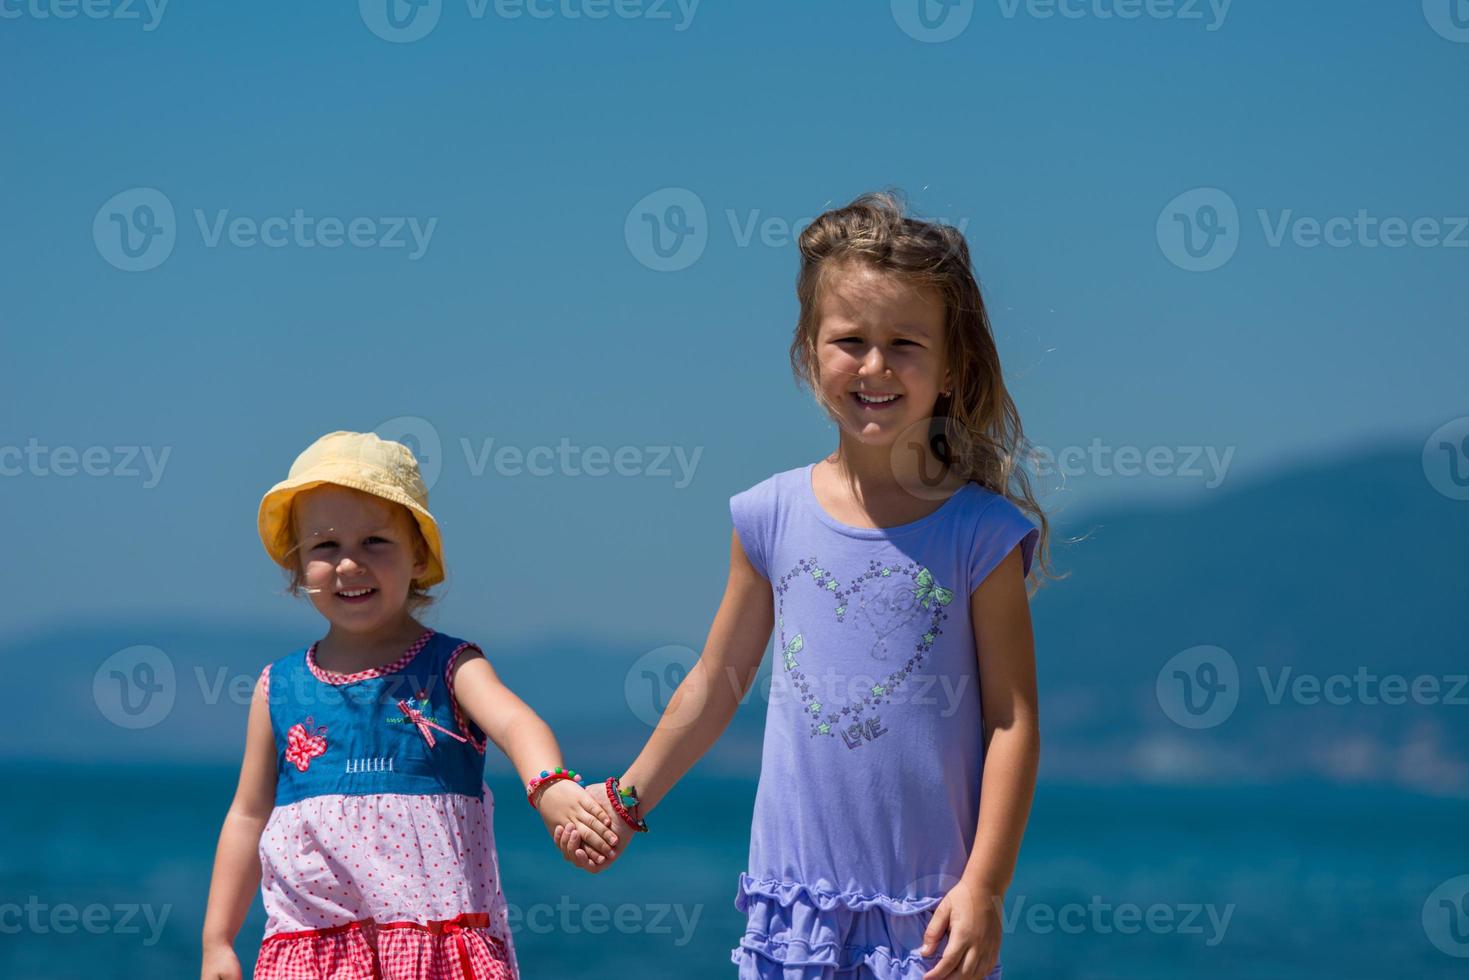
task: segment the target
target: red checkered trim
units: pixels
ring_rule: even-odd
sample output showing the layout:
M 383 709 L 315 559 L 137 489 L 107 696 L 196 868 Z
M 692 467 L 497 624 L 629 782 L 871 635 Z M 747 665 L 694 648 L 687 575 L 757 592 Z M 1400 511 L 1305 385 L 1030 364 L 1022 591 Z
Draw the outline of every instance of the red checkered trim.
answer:
M 476 739 L 472 733 L 468 719 L 462 712 L 457 698 L 454 694 L 453 681 L 454 668 L 461 653 L 467 650 L 473 650 L 483 655 L 483 651 L 475 644 L 464 642 L 450 654 L 446 664 L 445 676 L 456 721 L 461 733 L 469 739 L 470 743 L 481 755 L 486 751 L 487 743 Z
M 270 664 L 266 664 L 262 671 L 258 682 L 260 687 L 263 698 L 267 701 L 269 700 L 269 684 Z
M 342 685 L 373 678 L 396 672 L 407 666 L 427 644 L 434 634 L 435 630 L 427 629 L 399 659 L 383 667 L 372 668 L 350 674 L 341 674 L 325 671 L 316 664 L 315 653 L 318 644 L 314 642 L 308 649 L 306 656 L 307 665 L 314 677 L 325 684 Z
M 326 975 L 437 980 L 516 980 L 507 945 L 487 928 L 489 916 L 482 913 L 461 915 L 454 919 L 424 923 L 410 922 L 378 923 L 370 919 L 335 927 L 271 935 L 263 940 L 254 973 L 255 980 L 315 980 Z

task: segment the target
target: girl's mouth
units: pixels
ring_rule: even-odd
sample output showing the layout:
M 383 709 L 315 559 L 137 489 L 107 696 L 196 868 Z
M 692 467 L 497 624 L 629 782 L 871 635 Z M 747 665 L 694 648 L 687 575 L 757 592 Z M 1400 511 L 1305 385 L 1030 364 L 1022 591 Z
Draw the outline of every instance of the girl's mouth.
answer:
M 851 396 L 862 412 L 881 412 L 891 409 L 903 397 L 898 394 L 883 393 L 853 392 Z
M 365 588 L 361 589 L 347 590 L 335 593 L 337 598 L 349 604 L 360 604 L 368 601 L 376 594 L 377 590 L 373 588 Z

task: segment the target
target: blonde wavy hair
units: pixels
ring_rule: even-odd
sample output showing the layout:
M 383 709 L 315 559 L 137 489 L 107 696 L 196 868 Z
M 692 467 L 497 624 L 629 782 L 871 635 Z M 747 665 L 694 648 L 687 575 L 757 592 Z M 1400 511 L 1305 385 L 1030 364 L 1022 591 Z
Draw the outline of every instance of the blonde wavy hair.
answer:
M 1033 448 L 1023 434 L 1019 413 L 1005 385 L 992 329 L 963 234 L 952 226 L 911 217 L 895 192 L 867 193 L 843 207 L 827 211 L 815 219 L 798 237 L 802 263 L 796 284 L 800 311 L 789 354 L 793 373 L 833 418 L 837 409 L 825 401 L 819 381 L 817 339 L 821 291 L 830 272 L 855 261 L 939 294 L 945 305 L 944 356 L 952 384 L 951 394 L 938 398 L 927 438 L 936 460 L 966 479 L 1007 498 L 1036 521 L 1041 533 L 1029 579 L 1035 589 L 1054 576 L 1049 558 L 1050 528 L 1046 515 L 1034 496 L 1026 470 L 1020 464 Z

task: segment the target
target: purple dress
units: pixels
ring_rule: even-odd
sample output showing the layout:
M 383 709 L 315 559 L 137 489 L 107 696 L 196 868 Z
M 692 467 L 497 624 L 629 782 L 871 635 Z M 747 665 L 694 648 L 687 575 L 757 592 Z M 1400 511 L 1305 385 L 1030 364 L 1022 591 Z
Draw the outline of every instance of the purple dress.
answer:
M 734 528 L 752 565 L 771 582 L 775 611 L 775 660 L 747 873 L 741 876 L 735 905 L 747 914 L 747 931 L 732 955 L 742 977 L 918 978 L 939 961 L 917 955 L 933 909 L 964 871 L 975 836 L 983 759 L 981 707 L 969 598 L 981 582 L 1018 544 L 1028 573 L 1039 531 L 1011 501 L 971 482 L 929 515 L 906 525 L 879 529 L 851 527 L 835 520 L 820 506 L 811 487 L 812 464 L 775 475 L 730 499 Z

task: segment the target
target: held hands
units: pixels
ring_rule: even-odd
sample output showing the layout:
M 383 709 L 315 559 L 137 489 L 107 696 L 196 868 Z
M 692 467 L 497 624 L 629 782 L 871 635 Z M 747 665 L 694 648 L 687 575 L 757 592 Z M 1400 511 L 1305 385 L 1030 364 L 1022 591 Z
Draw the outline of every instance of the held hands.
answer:
M 621 827 L 615 829 L 614 818 L 609 813 L 604 801 L 599 802 L 594 794 L 571 780 L 557 780 L 539 791 L 538 810 L 548 830 L 565 855 L 562 833 L 568 828 L 577 835 L 581 858 L 573 862 L 593 870 L 615 859 L 617 843 L 625 836 Z M 593 790 L 601 788 L 594 784 Z
M 626 823 L 610 805 L 609 799 L 605 810 L 610 812 L 609 818 L 611 834 L 616 840 L 611 854 L 605 861 L 599 859 L 602 855 L 596 850 L 596 840 L 589 840 L 579 826 L 571 823 L 553 828 L 553 838 L 561 850 L 565 860 L 594 874 L 607 869 L 620 856 L 637 832 L 635 828 Z M 606 792 L 604 783 L 593 783 L 589 791 L 595 796 Z
M 962 878 L 939 903 L 924 934 L 924 944 L 920 951 L 923 956 L 932 956 L 944 935 L 948 933 L 948 944 L 938 964 L 924 975 L 924 980 L 983 980 L 994 968 L 998 960 L 1002 931 L 1000 908 L 1002 895 L 967 878 Z

